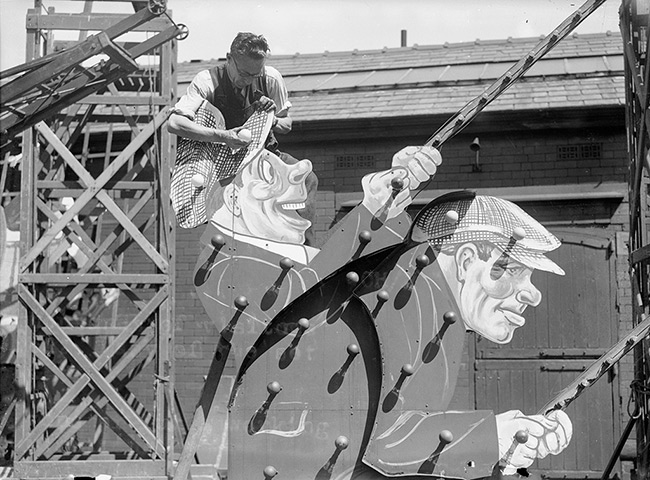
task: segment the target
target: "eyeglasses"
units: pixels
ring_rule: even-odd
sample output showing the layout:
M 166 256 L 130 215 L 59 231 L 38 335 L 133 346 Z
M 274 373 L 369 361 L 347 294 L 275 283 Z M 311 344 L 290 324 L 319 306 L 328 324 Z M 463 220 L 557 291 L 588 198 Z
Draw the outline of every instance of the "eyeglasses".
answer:
M 254 74 L 244 71 L 239 67 L 236 60 L 234 56 L 230 56 L 230 59 L 232 59 L 235 66 L 235 68 L 239 76 L 246 79 L 253 79 L 261 77 L 263 74 L 263 67 L 258 73 Z

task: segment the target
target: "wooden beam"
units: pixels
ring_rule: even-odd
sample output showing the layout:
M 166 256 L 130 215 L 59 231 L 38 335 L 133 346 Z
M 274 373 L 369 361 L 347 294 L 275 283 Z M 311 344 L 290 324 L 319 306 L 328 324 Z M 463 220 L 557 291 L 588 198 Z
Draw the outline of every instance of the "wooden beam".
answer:
M 170 284 L 170 279 L 168 275 L 164 274 L 92 274 L 86 273 L 82 274 L 70 273 L 55 274 L 45 273 L 23 273 L 18 276 L 19 282 L 30 284 L 46 284 L 54 286 L 79 284 L 113 286 L 121 284 L 134 285 L 165 285 Z
M 119 23 L 136 15 L 109 13 L 94 13 L 90 15 L 66 13 L 54 13 L 42 14 L 34 9 L 29 9 L 26 19 L 26 26 L 27 30 L 50 30 L 101 31 L 108 30 L 115 27 Z M 153 17 L 145 21 L 146 23 L 133 26 L 123 26 L 118 30 L 122 33 L 129 31 L 152 32 L 159 32 L 168 28 L 173 25 L 170 19 L 163 15 L 158 17 Z M 141 13 L 140 17 L 145 18 Z
M 124 95 L 117 97 L 106 95 L 88 95 L 88 96 L 76 103 L 90 105 L 109 105 L 148 106 L 152 105 L 163 106 L 169 105 L 170 101 L 168 98 L 158 97 L 134 96 Z
M 167 478 L 164 471 L 165 465 L 164 461 L 146 460 L 138 460 L 118 461 L 114 459 L 108 460 L 93 460 L 85 458 L 82 462 L 81 459 L 68 460 L 60 459 L 54 462 L 44 461 L 23 461 L 13 467 L 17 478 L 28 479 L 60 479 L 65 478 L 69 475 L 80 476 L 89 475 L 93 477 L 99 473 L 109 474 L 121 480 L 159 477 L 163 479 Z
M 85 191 L 85 187 L 78 181 L 66 181 L 43 180 L 35 182 L 38 189 L 47 189 L 52 190 L 47 197 L 52 198 L 56 198 L 69 197 L 76 198 L 81 195 L 81 192 Z M 154 186 L 154 182 L 146 181 L 123 181 L 117 180 L 106 183 L 105 189 L 126 191 L 141 190 L 151 190 Z

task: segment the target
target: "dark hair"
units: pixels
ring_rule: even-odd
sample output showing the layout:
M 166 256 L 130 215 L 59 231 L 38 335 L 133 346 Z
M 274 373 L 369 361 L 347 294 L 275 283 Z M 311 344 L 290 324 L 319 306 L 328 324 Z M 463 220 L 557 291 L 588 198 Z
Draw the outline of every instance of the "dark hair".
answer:
M 233 41 L 230 48 L 230 55 L 236 55 L 245 56 L 256 59 L 261 59 L 267 57 L 270 49 L 267 41 L 263 35 L 258 35 L 248 32 L 239 32 Z

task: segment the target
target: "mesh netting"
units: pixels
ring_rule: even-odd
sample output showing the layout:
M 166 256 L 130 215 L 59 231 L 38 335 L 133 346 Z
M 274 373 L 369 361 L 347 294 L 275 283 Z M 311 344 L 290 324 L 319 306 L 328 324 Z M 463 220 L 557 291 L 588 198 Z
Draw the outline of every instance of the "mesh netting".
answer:
M 207 222 L 206 207 L 208 192 L 212 192 L 213 188 L 218 181 L 232 176 L 237 173 L 238 169 L 263 148 L 271 124 L 271 114 L 264 112 L 255 112 L 246 122 L 243 126 L 252 132 L 252 141 L 247 147 L 234 152 L 227 145 L 197 141 L 179 137 L 177 149 L 177 156 L 171 182 L 171 196 L 172 204 L 179 226 L 183 228 L 192 228 Z M 218 124 L 218 119 L 210 110 L 208 105 L 204 104 L 196 111 L 195 123 L 210 128 L 216 128 Z M 204 179 L 203 185 L 196 186 L 192 184 L 192 178 L 198 174 Z

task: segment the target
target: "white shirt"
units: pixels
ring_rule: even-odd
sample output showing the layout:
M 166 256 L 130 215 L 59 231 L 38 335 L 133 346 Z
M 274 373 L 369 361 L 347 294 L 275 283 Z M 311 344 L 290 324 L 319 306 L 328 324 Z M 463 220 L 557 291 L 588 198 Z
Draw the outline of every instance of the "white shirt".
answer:
M 196 112 L 203 101 L 208 98 L 212 98 L 212 95 L 215 89 L 212 77 L 209 70 L 203 70 L 196 75 L 189 86 L 186 92 L 179 100 L 173 108 L 172 113 L 179 114 L 193 120 Z M 277 109 L 275 115 L 280 118 L 288 116 L 291 103 L 288 98 L 288 92 L 284 81 L 278 70 L 269 66 L 265 66 L 266 82 L 267 90 L 270 98 L 275 102 Z

